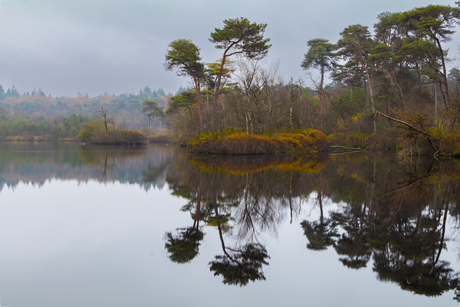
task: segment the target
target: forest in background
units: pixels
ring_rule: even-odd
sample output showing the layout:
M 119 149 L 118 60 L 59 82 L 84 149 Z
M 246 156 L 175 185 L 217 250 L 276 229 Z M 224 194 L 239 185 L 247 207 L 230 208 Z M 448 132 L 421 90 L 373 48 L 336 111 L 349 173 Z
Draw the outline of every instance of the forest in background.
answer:
M 165 107 L 171 94 L 166 94 L 163 89 L 153 90 L 148 86 L 140 90 L 138 94 L 128 93 L 118 95 L 105 93 L 96 97 L 91 97 L 79 93 L 77 97 L 58 97 L 54 98 L 50 95 L 46 95 L 41 89 L 19 94 L 18 90 L 13 86 L 5 91 L 0 84 L 0 137 L 13 136 L 46 136 L 52 139 L 75 138 L 84 124 L 91 118 L 96 117 L 102 106 L 107 109 L 119 127 L 123 129 L 139 130 L 148 126 L 149 121 L 142 110 L 144 100 L 153 100 L 161 107 Z M 157 127 L 160 123 L 156 121 L 152 124 Z M 182 87 L 177 92 L 186 91 Z

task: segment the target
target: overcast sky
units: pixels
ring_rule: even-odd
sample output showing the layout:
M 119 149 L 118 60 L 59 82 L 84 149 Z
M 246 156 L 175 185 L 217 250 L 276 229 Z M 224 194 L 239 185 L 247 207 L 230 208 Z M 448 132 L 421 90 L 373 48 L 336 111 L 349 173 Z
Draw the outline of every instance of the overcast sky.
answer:
M 432 4 L 455 5 L 453 1 L 397 0 L 327 0 L 323 1 L 297 0 L 236 0 L 230 1 L 212 0 L 45 0 L 0 0 L 0 83 L 5 89 L 15 85 L 20 93 L 41 88 L 46 94 L 75 96 L 79 92 L 95 96 L 105 92 L 114 93 L 137 92 L 147 85 L 156 89 L 160 87 L 167 92 L 175 93 L 180 86 L 186 86 L 189 81 L 163 69 L 164 58 L 168 44 L 175 39 L 183 38 L 190 39 L 200 48 L 203 61 L 210 62 L 219 59 L 222 53 L 208 39 L 212 31 L 223 26 L 223 19 L 246 17 L 252 22 L 267 23 L 266 36 L 271 39 L 272 47 L 269 52 L 268 63 L 278 61 L 283 77 L 308 80 L 307 75 L 300 65 L 307 48 L 306 44 L 309 39 L 320 37 L 336 42 L 341 31 L 347 26 L 359 23 L 372 28 L 378 14 L 385 11 L 396 12 Z M 459 57 L 460 33 L 454 35 L 454 40 L 448 44 L 451 59 Z

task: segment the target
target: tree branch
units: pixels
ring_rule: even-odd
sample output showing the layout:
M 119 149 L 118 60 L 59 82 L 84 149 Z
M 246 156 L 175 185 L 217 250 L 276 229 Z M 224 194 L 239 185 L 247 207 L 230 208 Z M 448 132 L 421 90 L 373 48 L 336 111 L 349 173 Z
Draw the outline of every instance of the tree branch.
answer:
M 437 150 L 432 141 L 433 137 L 433 136 L 424 131 L 421 130 L 408 123 L 401 120 L 396 119 L 384 114 L 379 111 L 376 111 L 374 115 L 374 118 L 379 114 L 384 117 L 396 122 L 404 125 L 425 136 L 430 145 L 435 152 L 437 152 Z

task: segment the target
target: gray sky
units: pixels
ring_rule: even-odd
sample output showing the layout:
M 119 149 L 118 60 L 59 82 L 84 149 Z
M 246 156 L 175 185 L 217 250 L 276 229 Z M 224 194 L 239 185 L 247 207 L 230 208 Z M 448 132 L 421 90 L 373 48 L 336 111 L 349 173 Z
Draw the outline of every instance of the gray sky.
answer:
M 224 19 L 246 17 L 252 22 L 267 23 L 266 36 L 272 40 L 267 64 L 279 60 L 280 70 L 284 78 L 308 79 L 300 64 L 306 51 L 306 42 L 310 39 L 320 37 L 336 42 L 341 31 L 347 26 L 359 23 L 372 28 L 378 14 L 387 11 L 393 12 L 404 11 L 431 4 L 454 5 L 454 1 L 396 0 L 377 1 L 361 0 L 342 1 L 338 0 L 313 1 L 309 0 L 237 0 L 233 1 L 211 0 L 128 0 L 0 0 L 0 83 L 5 89 L 14 85 L 21 93 L 41 88 L 46 94 L 75 96 L 79 92 L 95 96 L 105 91 L 112 93 L 137 92 L 146 85 L 155 88 L 161 87 L 167 92 L 175 93 L 180 86 L 186 86 L 188 79 L 164 70 L 163 65 L 167 46 L 171 41 L 181 38 L 190 39 L 200 47 L 203 61 L 210 62 L 219 59 L 223 53 L 207 40 L 214 29 L 222 27 Z M 459 34 L 455 34 L 452 42 L 448 44 L 451 58 L 458 57 Z

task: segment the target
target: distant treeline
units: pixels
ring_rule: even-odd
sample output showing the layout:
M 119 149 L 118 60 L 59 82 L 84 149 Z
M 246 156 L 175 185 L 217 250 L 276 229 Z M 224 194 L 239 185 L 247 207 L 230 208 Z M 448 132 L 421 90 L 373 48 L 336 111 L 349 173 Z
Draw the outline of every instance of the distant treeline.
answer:
M 165 93 L 163 89 L 153 90 L 148 86 L 140 90 L 138 94 L 131 93 L 127 93 L 119 95 L 109 95 L 107 92 L 102 95 L 95 97 L 89 97 L 87 94 L 83 95 L 79 93 L 77 97 L 64 97 L 54 98 L 50 95 L 47 96 L 41 89 L 32 91 L 31 93 L 27 92 L 21 95 L 18 91 L 15 86 L 8 88 L 6 92 L 0 84 L 0 107 L 2 110 L 2 116 L 1 123 L 5 125 L 8 120 L 10 127 L 13 122 L 18 123 L 17 127 L 30 126 L 37 126 L 44 122 L 52 122 L 61 118 L 65 118 L 69 117 L 73 114 L 80 118 L 90 118 L 94 117 L 101 106 L 107 106 L 109 110 L 119 126 L 125 129 L 129 129 L 138 130 L 148 125 L 148 119 L 142 111 L 143 106 L 142 103 L 147 99 L 156 101 L 159 106 L 165 106 L 170 95 Z M 18 135 L 26 133 L 31 129 L 14 129 L 12 128 L 8 130 L 18 131 Z M 180 88 L 178 94 L 186 89 Z M 153 126 L 160 124 L 157 122 L 153 122 Z
M 13 117 L 6 117 L 3 110 L 0 108 L 0 138 L 3 138 L 11 136 L 38 136 L 48 140 L 69 138 L 75 139 L 83 124 L 87 122 L 89 118 L 85 115 L 77 114 L 79 115 L 73 114 L 71 116 L 67 117 L 60 115 L 53 117 L 47 117 L 41 116 L 33 118 L 27 115 L 20 115 Z

